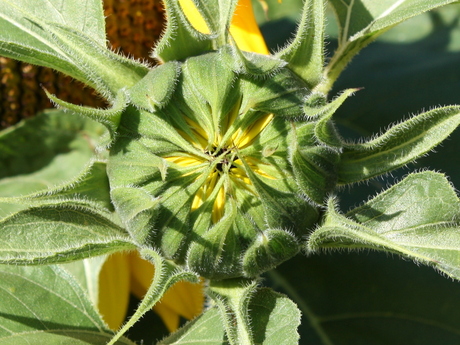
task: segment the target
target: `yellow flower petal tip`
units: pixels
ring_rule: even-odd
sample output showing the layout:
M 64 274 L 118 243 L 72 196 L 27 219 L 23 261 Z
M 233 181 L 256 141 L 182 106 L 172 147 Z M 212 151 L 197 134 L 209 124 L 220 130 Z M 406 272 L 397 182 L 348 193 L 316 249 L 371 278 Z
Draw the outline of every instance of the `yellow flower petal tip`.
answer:
M 159 315 L 170 332 L 174 332 L 179 328 L 180 316 L 186 319 L 190 320 L 201 314 L 203 310 L 204 300 L 204 291 L 202 283 L 198 284 L 183 281 L 177 283 L 171 288 L 166 293 L 163 297 L 162 300 L 153 307 L 154 311 Z
M 154 265 L 148 261 L 141 258 L 138 252 L 131 252 L 127 253 L 116 253 L 108 257 L 103 266 L 99 275 L 99 284 L 98 307 L 100 313 L 110 329 L 115 330 L 120 328 L 125 319 L 128 306 L 130 293 L 134 294 L 137 298 L 142 299 L 146 293 L 153 279 L 154 273 Z M 204 290 L 202 284 L 195 284 L 188 282 L 178 282 L 167 291 L 160 303 L 156 304 L 153 309 L 161 318 L 170 332 L 177 330 L 180 322 L 180 317 L 191 319 L 197 316 L 202 312 L 204 304 Z
M 235 41 L 239 49 L 245 51 L 253 52 L 261 54 L 269 54 L 269 52 L 263 37 L 255 20 L 251 0 L 240 0 L 237 5 L 235 12 L 233 16 L 230 28 L 230 33 Z
M 204 301 L 203 285 L 183 281 L 177 283 L 170 288 L 163 297 L 161 301 L 154 306 L 153 310 L 159 315 L 170 332 L 177 330 L 179 326 L 180 316 L 190 320 L 198 315 L 203 311 Z M 138 252 L 128 253 L 126 258 L 129 264 L 131 275 L 131 291 L 137 298 L 142 299 L 146 293 L 152 281 L 155 270 L 153 264 L 146 260 L 140 257 Z
M 166 306 L 160 302 L 156 304 L 153 308 L 154 311 L 160 316 L 168 331 L 172 333 L 178 329 L 180 324 L 180 318 L 178 314 L 174 311 L 170 309 Z
M 196 30 L 204 34 L 210 34 L 211 32 L 208 26 L 199 11 L 195 4 L 192 0 L 179 0 L 179 4 L 182 10 L 189 22 L 193 27 Z
M 185 281 L 180 281 L 172 286 L 164 295 L 160 303 L 183 317 L 190 320 L 197 316 L 202 312 L 204 303 L 204 290 L 202 282 L 197 284 Z

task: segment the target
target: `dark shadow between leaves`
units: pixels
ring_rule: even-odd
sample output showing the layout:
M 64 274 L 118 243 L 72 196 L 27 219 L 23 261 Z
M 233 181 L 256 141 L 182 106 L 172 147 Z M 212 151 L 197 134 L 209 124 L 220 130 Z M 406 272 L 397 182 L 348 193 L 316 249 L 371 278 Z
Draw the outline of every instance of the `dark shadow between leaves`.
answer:
M 268 324 L 270 320 L 270 317 L 275 309 L 276 305 L 276 295 L 270 293 L 272 289 L 261 288 L 251 300 L 249 306 L 251 321 L 252 328 L 254 337 L 254 342 L 257 344 L 264 344 L 266 339 L 267 331 Z
M 364 223 L 370 220 L 384 223 L 398 217 L 406 211 L 403 210 L 398 211 L 391 214 L 382 213 L 382 211 L 374 209 L 375 208 L 368 206 L 370 205 L 366 205 L 362 207 L 352 211 L 346 215 L 348 217 L 359 223 Z M 358 214 L 360 219 L 356 216 Z

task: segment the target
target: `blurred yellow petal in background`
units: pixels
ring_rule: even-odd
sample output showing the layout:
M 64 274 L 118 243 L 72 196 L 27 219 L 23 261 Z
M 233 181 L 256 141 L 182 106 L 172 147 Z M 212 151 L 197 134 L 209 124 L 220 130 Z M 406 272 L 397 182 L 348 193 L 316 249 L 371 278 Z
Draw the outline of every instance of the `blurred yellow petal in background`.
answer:
M 230 32 L 237 45 L 240 50 L 264 54 L 269 54 L 269 52 L 254 16 L 251 0 L 240 0 L 237 5 L 233 16 L 230 28 Z M 192 26 L 198 31 L 205 34 L 209 34 L 210 31 L 205 21 L 192 0 L 179 0 L 179 3 L 184 13 Z
M 153 278 L 154 272 L 154 266 L 149 262 L 141 258 L 137 252 L 131 252 L 127 253 L 116 253 L 108 257 L 101 270 L 100 274 L 98 308 L 105 321 L 111 329 L 116 330 L 120 327 L 125 319 L 127 311 L 130 293 L 140 299 L 144 296 L 148 289 Z M 161 301 L 152 308 L 160 316 L 170 332 L 174 331 L 179 327 L 180 317 L 191 319 L 199 315 L 202 311 L 204 303 L 203 285 L 190 283 L 190 282 L 177 282 L 163 297 Z
M 124 321 L 129 302 L 130 288 L 130 280 L 129 263 L 126 259 L 126 253 L 116 253 L 107 258 L 100 272 L 99 277 L 98 309 L 104 320 L 112 330 L 118 329 Z
M 255 19 L 253 10 L 251 0 L 240 0 L 237 5 L 230 27 L 230 32 L 237 45 L 240 50 L 258 53 L 261 54 L 269 54 L 266 44 Z

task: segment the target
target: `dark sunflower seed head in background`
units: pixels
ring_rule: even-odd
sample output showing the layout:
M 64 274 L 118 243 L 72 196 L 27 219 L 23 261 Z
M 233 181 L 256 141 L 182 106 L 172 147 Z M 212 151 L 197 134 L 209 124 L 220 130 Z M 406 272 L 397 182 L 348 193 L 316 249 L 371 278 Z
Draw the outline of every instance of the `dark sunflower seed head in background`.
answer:
M 39 67 L 6 58 L 0 56 L 0 129 L 6 128 L 26 118 L 33 117 L 38 111 L 54 107 L 42 88 L 62 99 L 71 103 L 97 107 L 102 107 L 107 104 L 91 89 L 72 79 L 48 68 Z M 160 0 L 104 0 L 104 11 L 106 19 L 107 37 L 111 48 L 133 58 L 154 62 L 149 56 L 155 41 L 159 38 L 164 26 L 164 11 Z

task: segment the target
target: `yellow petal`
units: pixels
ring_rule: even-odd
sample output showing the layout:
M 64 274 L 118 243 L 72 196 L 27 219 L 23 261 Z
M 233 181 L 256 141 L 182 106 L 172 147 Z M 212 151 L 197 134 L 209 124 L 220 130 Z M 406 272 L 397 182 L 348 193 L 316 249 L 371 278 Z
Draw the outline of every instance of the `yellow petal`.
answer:
M 99 277 L 98 309 L 107 325 L 113 330 L 117 330 L 122 324 L 125 318 L 129 301 L 130 280 L 128 258 L 129 254 L 123 253 L 116 253 L 108 257 L 101 270 Z
M 163 297 L 162 300 L 153 307 L 154 311 L 160 316 L 170 332 L 175 331 L 179 325 L 179 316 L 190 319 L 198 315 L 202 312 L 204 301 L 203 288 L 201 284 L 194 284 L 187 282 L 179 282 L 169 289 Z M 154 273 L 154 266 L 149 262 L 141 258 L 137 252 L 130 253 L 131 277 L 131 292 L 139 299 L 143 298 L 149 287 L 152 281 Z
M 165 157 L 166 160 L 170 162 L 172 162 L 182 167 L 188 167 L 190 166 L 202 164 L 203 162 L 199 160 L 194 157 L 186 156 L 171 156 L 169 157 Z
M 141 258 L 138 252 L 131 252 L 129 258 L 130 267 L 131 273 L 131 291 L 138 299 L 142 299 L 145 295 L 153 279 L 154 273 L 154 265 L 148 261 Z
M 163 304 L 161 303 L 157 303 L 153 308 L 154 311 L 161 317 L 169 332 L 173 332 L 177 330 L 179 327 L 180 318 L 178 314 L 174 311 L 173 311 Z
M 224 213 L 225 202 L 226 200 L 225 190 L 224 186 L 221 186 L 219 190 L 213 206 L 212 215 L 212 219 L 213 223 L 216 223 L 223 217 Z
M 196 284 L 185 281 L 181 281 L 172 286 L 166 293 L 159 304 L 164 306 L 187 319 L 191 319 L 197 316 L 202 312 L 204 303 L 203 284 Z
M 192 202 L 191 209 L 192 211 L 197 209 L 204 203 L 205 195 L 203 188 L 200 188 L 196 194 Z
M 259 119 L 244 131 L 240 138 L 236 139 L 235 143 L 240 150 L 252 144 L 254 140 L 270 122 L 273 118 L 273 114 L 267 114 Z
M 230 33 L 236 42 L 239 49 L 245 51 L 253 52 L 261 54 L 269 54 L 267 47 L 255 19 L 253 10 L 251 0 L 240 0 L 237 5 L 230 27 Z
M 198 10 L 196 6 L 192 0 L 179 0 L 179 4 L 183 12 L 192 26 L 198 31 L 205 34 L 210 34 L 210 31 L 204 19 Z

